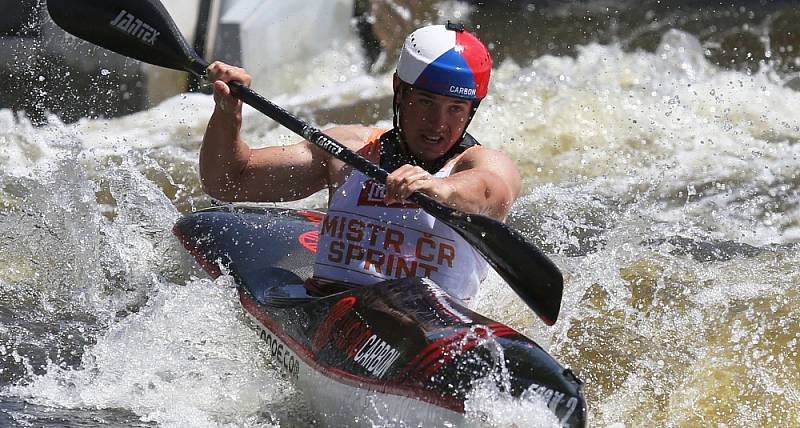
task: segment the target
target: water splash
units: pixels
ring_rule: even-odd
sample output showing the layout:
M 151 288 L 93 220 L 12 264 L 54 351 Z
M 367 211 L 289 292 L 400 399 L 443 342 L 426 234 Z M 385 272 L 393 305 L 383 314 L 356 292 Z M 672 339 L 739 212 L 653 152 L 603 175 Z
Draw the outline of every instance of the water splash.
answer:
M 532 385 L 518 397 L 512 397 L 511 392 L 511 383 L 510 374 L 505 363 L 505 356 L 502 348 L 495 339 L 490 329 L 484 326 L 477 325 L 471 327 L 469 332 L 461 339 L 461 348 L 472 342 L 477 342 L 476 347 L 488 350 L 491 362 L 486 371 L 487 376 L 473 383 L 465 401 L 465 412 L 468 424 L 476 426 L 499 427 L 531 426 L 550 427 L 557 427 L 562 426 L 547 406 L 546 402 L 535 392 L 536 386 Z M 459 352 L 457 347 L 454 352 Z
M 602 426 L 614 424 L 680 426 L 719 423 L 735 426 L 791 426 L 800 412 L 798 356 L 798 236 L 798 94 L 789 87 L 788 78 L 763 67 L 757 72 L 718 69 L 702 59 L 705 47 L 683 32 L 668 32 L 654 52 L 627 51 L 618 44 L 581 46 L 574 58 L 546 56 L 527 63 L 503 62 L 494 73 L 492 95 L 483 103 L 471 130 L 482 143 L 510 154 L 520 166 L 527 186 L 510 222 L 549 253 L 566 274 L 562 315 L 554 328 L 545 328 L 493 272 L 473 303 L 478 311 L 504 322 L 532 338 L 584 379 L 591 420 Z M 283 391 L 273 369 L 265 365 L 229 289 L 194 278 L 202 274 L 168 233 L 178 212 L 210 204 L 197 182 L 196 153 L 213 102 L 207 96 L 176 97 L 153 109 L 116 120 L 86 120 L 67 127 L 51 117 L 47 126 L 37 129 L 7 111 L 0 111 L 0 350 L 3 409 L 20 409 L 19 400 L 38 403 L 43 412 L 71 412 L 72 418 L 102 416 L 125 424 L 177 425 L 182 417 L 206 426 L 293 424 L 292 412 L 313 419 L 292 390 Z M 364 122 L 357 100 L 378 104 L 391 93 L 390 75 L 371 77 L 352 67 L 347 56 L 337 58 L 337 74 L 311 66 L 288 95 L 276 97 L 279 104 L 323 118 Z M 501 415 L 527 411 L 529 404 L 505 400 L 502 388 L 491 382 L 470 402 L 477 413 L 501 410 L 476 419 L 504 424 Z M 243 136 L 255 146 L 291 143 L 298 139 L 247 109 Z M 291 204 L 298 207 L 324 207 L 325 195 L 320 193 L 314 199 Z M 22 421 L 33 411 L 15 410 Z M 325 74 L 325 87 L 319 87 L 317 73 Z M 386 127 L 388 117 L 373 120 Z
M 265 408 L 291 398 L 294 389 L 279 376 L 276 368 L 266 367 L 266 358 L 253 357 L 261 354 L 260 342 L 244 322 L 239 312 L 234 290 L 224 286 L 225 277 L 216 284 L 208 280 L 193 280 L 182 286 L 162 282 L 152 291 L 148 303 L 137 312 L 110 326 L 83 357 L 79 368 L 48 367 L 47 373 L 28 386 L 11 387 L 8 392 L 37 404 L 63 408 L 126 408 L 139 415 L 142 421 L 156 422 L 160 426 L 252 426 L 256 419 L 261 420 Z

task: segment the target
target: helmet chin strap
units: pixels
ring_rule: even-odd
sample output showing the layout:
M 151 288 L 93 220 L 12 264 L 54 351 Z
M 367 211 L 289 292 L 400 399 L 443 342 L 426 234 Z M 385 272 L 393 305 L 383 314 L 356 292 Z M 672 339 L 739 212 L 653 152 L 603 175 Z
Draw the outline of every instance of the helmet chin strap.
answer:
M 429 167 L 425 169 L 432 174 L 436 173 L 452 157 L 463 150 L 461 146 L 467 134 L 467 129 L 475 115 L 481 101 L 480 99 L 474 100 L 472 102 L 470 113 L 466 121 L 462 134 L 450 150 L 441 157 L 431 162 L 426 162 L 416 157 L 409 148 L 401 124 L 401 111 L 398 99 L 398 93 L 413 87 L 409 85 L 408 87 L 402 87 L 395 91 L 393 97 L 393 124 L 396 143 L 402 153 L 397 153 L 396 149 L 392 150 L 395 161 L 389 164 L 397 165 L 389 170 L 389 172 L 393 171 L 398 166 L 404 164 L 408 164 L 420 166 L 429 165 Z

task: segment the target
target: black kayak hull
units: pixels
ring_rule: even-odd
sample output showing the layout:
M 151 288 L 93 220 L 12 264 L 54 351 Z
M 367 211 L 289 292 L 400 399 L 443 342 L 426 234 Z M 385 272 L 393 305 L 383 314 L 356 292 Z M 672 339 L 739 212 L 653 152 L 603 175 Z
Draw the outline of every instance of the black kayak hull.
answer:
M 209 274 L 215 277 L 227 270 L 237 283 L 241 305 L 257 327 L 271 357 L 331 425 L 370 425 L 376 418 L 398 420 L 408 426 L 465 425 L 465 405 L 475 387 L 488 384 L 513 396 L 542 401 L 563 426 L 585 427 L 586 413 L 581 382 L 534 342 L 509 327 L 469 310 L 427 279 L 413 278 L 390 281 L 322 297 L 309 296 L 303 284 L 312 272 L 318 224 L 324 214 L 312 211 L 231 206 L 198 211 L 179 220 L 172 231 Z

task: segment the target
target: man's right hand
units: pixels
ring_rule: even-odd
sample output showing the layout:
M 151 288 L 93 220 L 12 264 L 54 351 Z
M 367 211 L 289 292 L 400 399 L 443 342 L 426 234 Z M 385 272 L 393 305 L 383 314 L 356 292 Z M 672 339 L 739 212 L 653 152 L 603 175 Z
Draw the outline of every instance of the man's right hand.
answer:
M 218 109 L 223 112 L 229 114 L 237 114 L 241 112 L 242 102 L 231 95 L 231 91 L 226 82 L 237 81 L 249 87 L 252 81 L 252 77 L 242 68 L 232 66 L 219 61 L 214 61 L 207 69 L 207 78 L 213 85 L 214 100 Z

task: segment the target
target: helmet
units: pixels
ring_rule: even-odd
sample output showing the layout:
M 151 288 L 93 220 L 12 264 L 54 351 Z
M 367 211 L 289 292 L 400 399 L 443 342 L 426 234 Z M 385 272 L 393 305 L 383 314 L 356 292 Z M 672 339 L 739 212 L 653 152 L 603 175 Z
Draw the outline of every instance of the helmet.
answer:
M 414 87 L 441 95 L 473 100 L 480 100 L 487 94 L 492 64 L 492 59 L 487 49 L 477 37 L 466 31 L 461 26 L 448 23 L 447 25 L 431 25 L 416 30 L 407 37 L 401 51 L 397 68 L 397 74 L 400 79 Z

